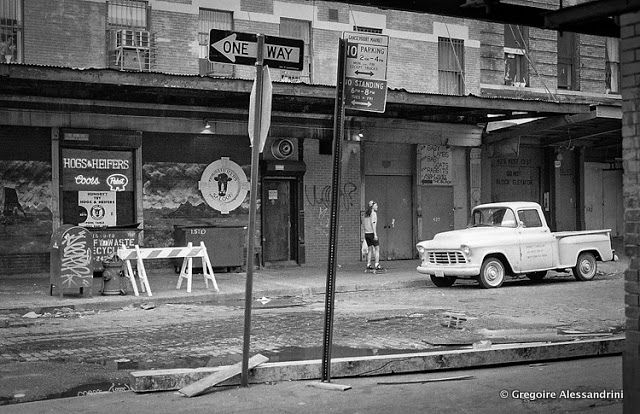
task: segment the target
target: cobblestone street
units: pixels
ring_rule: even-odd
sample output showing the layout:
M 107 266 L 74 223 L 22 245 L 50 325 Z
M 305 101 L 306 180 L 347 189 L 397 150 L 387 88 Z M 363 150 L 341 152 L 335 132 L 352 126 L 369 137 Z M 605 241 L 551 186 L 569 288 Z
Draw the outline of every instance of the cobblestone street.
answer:
M 470 282 L 461 281 L 450 288 L 437 288 L 429 283 L 422 288 L 378 290 L 338 294 L 336 298 L 332 357 L 369 355 L 462 347 L 483 340 L 495 343 L 571 340 L 583 336 L 606 335 L 621 332 L 624 323 L 623 276 L 617 273 L 600 275 L 595 281 L 580 283 L 567 274 L 554 274 L 537 285 L 525 279 L 507 282 L 501 289 L 485 290 Z M 62 307 L 32 319 L 16 314 L 3 315 L 4 328 L 0 329 L 0 371 L 4 374 L 0 386 L 0 401 L 13 402 L 15 394 L 25 394 L 35 399 L 87 383 L 108 381 L 118 377 L 126 384 L 126 375 L 129 370 L 215 366 L 241 361 L 244 303 L 240 300 L 220 304 L 154 304 L 151 299 L 145 306 L 127 306 L 117 310 L 101 311 L 77 311 Z M 251 354 L 264 353 L 272 360 L 321 359 L 324 321 L 324 295 L 266 297 L 253 302 L 251 341 Z M 79 364 L 88 372 L 96 371 L 87 378 L 69 376 L 64 374 Z M 54 374 L 62 378 L 52 382 L 51 378 Z

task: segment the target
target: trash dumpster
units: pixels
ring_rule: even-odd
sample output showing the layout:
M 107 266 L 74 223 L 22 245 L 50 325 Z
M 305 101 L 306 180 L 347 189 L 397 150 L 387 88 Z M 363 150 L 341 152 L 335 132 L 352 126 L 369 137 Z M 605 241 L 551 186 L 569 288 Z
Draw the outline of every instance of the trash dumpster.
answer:
M 65 289 L 79 289 L 79 293 L 92 296 L 93 282 L 92 241 L 92 235 L 87 229 L 82 227 L 66 224 L 53 233 L 50 242 L 50 295 L 53 295 L 54 286 L 58 289 L 61 298 Z
M 174 226 L 174 242 L 175 246 L 185 246 L 190 242 L 195 246 L 200 244 L 200 242 L 204 242 L 213 268 L 226 268 L 226 271 L 237 270 L 243 266 L 244 262 L 244 250 L 246 235 L 246 227 L 238 226 Z M 182 262 L 181 260 L 173 260 L 175 271 L 179 273 Z

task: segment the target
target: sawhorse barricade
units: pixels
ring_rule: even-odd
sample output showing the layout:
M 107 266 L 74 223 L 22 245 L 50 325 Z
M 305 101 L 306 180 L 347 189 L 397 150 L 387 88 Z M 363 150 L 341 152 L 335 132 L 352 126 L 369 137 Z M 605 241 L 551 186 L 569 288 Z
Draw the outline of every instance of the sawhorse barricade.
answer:
M 192 243 L 188 243 L 187 247 L 149 248 L 141 248 L 137 245 L 133 248 L 127 248 L 123 247 L 119 248 L 117 253 L 118 257 L 127 264 L 123 274 L 131 281 L 135 296 L 139 296 L 131 262 L 135 259 L 142 292 L 147 292 L 148 296 L 152 296 L 143 259 L 149 259 L 184 258 L 181 269 L 176 289 L 180 289 L 183 278 L 187 280 L 187 292 L 191 293 L 193 258 L 201 258 L 202 262 L 203 275 L 206 288 L 209 287 L 208 280 L 212 281 L 214 289 L 219 293 L 219 290 L 204 242 L 201 242 L 199 246 L 192 247 Z

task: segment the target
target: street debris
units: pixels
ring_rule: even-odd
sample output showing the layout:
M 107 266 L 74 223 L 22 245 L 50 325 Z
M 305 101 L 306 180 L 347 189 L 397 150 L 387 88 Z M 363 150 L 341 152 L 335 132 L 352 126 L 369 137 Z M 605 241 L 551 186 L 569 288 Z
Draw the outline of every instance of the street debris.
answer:
M 238 362 L 238 363 L 224 367 L 220 370 L 206 377 L 184 387 L 179 390 L 180 393 L 187 397 L 191 397 L 200 395 L 208 391 L 220 383 L 241 373 L 242 369 L 242 362 Z M 260 354 L 258 354 L 248 359 L 248 370 L 252 369 L 261 364 L 268 361 L 270 359 Z
M 22 317 L 25 318 L 33 319 L 41 317 L 42 315 L 32 311 L 23 315 Z
M 487 349 L 491 348 L 492 344 L 492 342 L 488 340 L 480 340 L 482 341 L 475 342 L 472 344 L 472 348 L 475 349 Z
M 576 336 L 587 336 L 591 337 L 598 336 L 598 337 L 603 336 L 611 336 L 614 334 L 611 332 L 592 332 L 576 330 L 568 329 L 561 329 L 559 328 L 557 332 L 561 335 Z
M 140 305 L 140 308 L 144 310 L 150 310 L 155 308 L 156 307 L 155 303 L 151 302 L 145 302 Z
M 264 305 L 270 302 L 272 300 L 268 298 L 263 296 L 263 297 L 257 300 L 259 302 Z
M 307 384 L 307 386 L 312 387 L 324 389 L 332 391 L 345 391 L 350 390 L 353 386 L 342 384 L 323 382 L 314 382 L 312 383 Z
M 392 385 L 413 384 L 420 384 L 434 382 L 452 381 L 459 380 L 463 380 L 474 379 L 476 376 L 469 375 L 460 376 L 439 378 L 427 379 L 423 380 L 401 381 L 381 381 L 376 383 L 379 385 Z
M 462 324 L 468 320 L 467 316 L 464 313 L 446 312 L 442 314 L 443 318 L 440 324 L 444 327 L 456 329 L 463 329 Z

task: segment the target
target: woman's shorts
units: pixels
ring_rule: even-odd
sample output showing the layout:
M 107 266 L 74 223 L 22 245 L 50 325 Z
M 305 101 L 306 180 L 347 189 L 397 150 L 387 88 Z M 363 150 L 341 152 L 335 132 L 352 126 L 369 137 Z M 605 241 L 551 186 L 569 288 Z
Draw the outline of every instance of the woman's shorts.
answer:
M 375 239 L 374 238 L 374 233 L 365 233 L 365 240 L 368 246 L 378 246 L 379 244 L 379 240 Z

